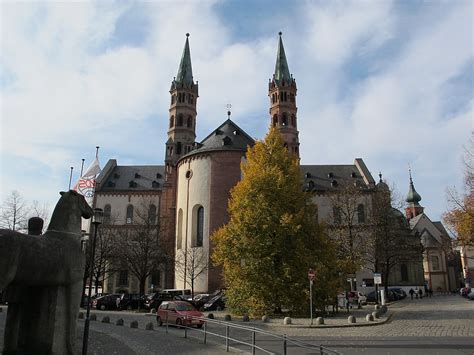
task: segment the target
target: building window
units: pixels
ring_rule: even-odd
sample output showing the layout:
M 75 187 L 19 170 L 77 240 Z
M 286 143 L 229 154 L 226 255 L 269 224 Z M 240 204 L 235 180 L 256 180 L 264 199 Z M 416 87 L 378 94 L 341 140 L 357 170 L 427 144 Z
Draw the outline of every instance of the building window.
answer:
M 179 114 L 177 120 L 177 126 L 179 127 L 183 126 L 183 115 L 181 114 Z
M 161 272 L 158 270 L 154 271 L 153 271 L 151 275 L 151 283 L 150 288 L 159 288 L 161 285 Z
M 177 234 L 177 249 L 181 249 L 182 247 L 182 239 L 183 221 L 183 213 L 182 209 L 179 209 L 178 215 Z
M 341 224 L 342 220 L 341 213 L 341 208 L 339 207 L 334 207 L 333 210 L 333 218 L 334 224 L 338 225 Z
M 148 216 L 149 223 L 152 225 L 156 224 L 157 210 L 156 206 L 153 204 L 152 203 L 149 207 Z
M 176 95 L 172 95 L 171 100 L 171 104 L 173 105 L 176 101 Z
M 358 222 L 360 224 L 365 223 L 365 213 L 364 206 L 363 204 L 359 204 L 357 208 Z
M 276 114 L 273 116 L 272 122 L 273 126 L 273 127 L 277 126 L 278 122 L 278 118 Z
M 432 271 L 440 271 L 440 265 L 439 256 L 431 256 Z
M 181 142 L 177 142 L 176 145 L 176 154 L 179 155 L 181 154 L 182 150 L 182 146 Z
M 171 115 L 169 124 L 170 128 L 173 128 L 174 126 L 174 116 L 172 116 Z
M 106 204 L 104 207 L 103 214 L 103 223 L 107 225 L 108 224 L 110 224 L 111 212 L 111 206 L 110 204 Z
M 202 206 L 198 208 L 197 215 L 197 232 L 196 245 L 197 247 L 201 247 L 203 246 L 204 226 L 204 209 Z
M 282 124 L 283 126 L 287 126 L 288 124 L 288 115 L 285 111 L 282 115 Z
M 296 118 L 294 114 L 292 114 L 291 117 L 291 125 L 294 127 L 296 127 Z
M 133 205 L 129 205 L 127 206 L 126 215 L 126 224 L 132 224 L 133 222 Z
M 401 277 L 401 281 L 408 281 L 408 268 L 406 264 L 401 264 L 400 267 Z
M 120 270 L 118 276 L 118 286 L 123 286 L 128 287 L 128 271 L 126 270 Z
M 189 115 L 187 118 L 187 127 L 190 127 L 191 129 L 192 125 L 192 116 Z

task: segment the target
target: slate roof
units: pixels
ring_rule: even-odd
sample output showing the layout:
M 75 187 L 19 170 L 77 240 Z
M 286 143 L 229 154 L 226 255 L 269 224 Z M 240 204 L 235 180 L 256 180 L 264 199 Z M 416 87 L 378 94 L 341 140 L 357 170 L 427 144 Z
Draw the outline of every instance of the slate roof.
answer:
M 367 185 L 360 171 L 355 164 L 350 165 L 301 165 L 300 170 L 303 175 L 305 188 L 306 190 L 325 191 L 350 184 L 356 184 L 361 187 L 367 189 L 372 186 Z M 369 172 L 369 182 L 374 182 Z
M 275 82 L 279 83 L 283 80 L 284 80 L 288 83 L 292 80 L 289 69 L 284 48 L 280 31 L 279 43 L 275 68 L 274 77 Z
M 98 191 L 140 191 L 161 190 L 164 182 L 164 166 L 156 165 L 117 166 L 115 160 L 109 160 L 109 161 L 97 180 L 98 185 L 96 189 Z
M 199 143 L 198 143 L 196 148 L 184 156 L 185 157 L 205 152 L 235 150 L 245 152 L 248 146 L 253 146 L 255 143 L 254 139 L 252 138 L 243 130 L 230 119 L 227 120 Z
M 192 71 L 191 58 L 189 44 L 189 34 L 186 34 L 186 40 L 177 75 L 175 81 L 175 82 L 188 85 L 193 84 L 193 76 Z

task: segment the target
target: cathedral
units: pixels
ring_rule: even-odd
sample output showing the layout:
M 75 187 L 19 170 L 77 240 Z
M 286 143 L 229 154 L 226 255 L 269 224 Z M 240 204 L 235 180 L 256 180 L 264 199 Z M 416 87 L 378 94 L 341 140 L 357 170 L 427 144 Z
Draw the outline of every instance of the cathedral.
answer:
M 214 247 L 210 236 L 229 220 L 227 208 L 231 188 L 241 179 L 240 163 L 245 159 L 247 147 L 254 145 L 254 139 L 229 118 L 202 140 L 196 141 L 197 111 L 199 87 L 193 76 L 189 39 L 187 34 L 177 76 L 171 81 L 168 134 L 163 165 L 131 166 L 120 166 L 115 159 L 109 160 L 98 178 L 93 206 L 104 209 L 106 218 L 113 218 L 124 228 L 135 223 L 138 212 L 145 202 L 148 215 L 165 226 L 162 233 L 162 243 L 172 260 L 165 263 L 152 273 L 147 283 L 147 289 L 163 289 L 167 288 L 188 289 L 190 273 L 196 261 L 195 253 L 199 251 L 199 263 L 205 266 L 193 280 L 195 293 L 209 293 L 224 287 L 220 268 L 214 266 L 210 260 Z M 337 221 L 337 210 L 333 205 L 331 194 L 337 193 L 339 186 L 356 185 L 362 192 L 356 206 L 357 211 L 354 223 L 364 225 L 371 207 L 371 197 L 378 184 L 384 184 L 380 174 L 380 181 L 376 182 L 362 159 L 357 157 L 352 164 L 340 165 L 300 165 L 305 190 L 311 192 L 318 211 L 316 218 L 320 221 Z M 268 123 L 279 130 L 289 151 L 299 157 L 299 140 L 297 106 L 297 83 L 290 72 L 280 32 L 279 36 L 275 68 L 268 85 L 269 109 Z M 104 292 L 132 291 L 137 289 L 137 282 L 125 268 L 106 280 L 104 284 Z M 423 285 L 421 263 L 414 263 L 404 272 L 408 275 L 405 283 L 408 288 Z M 357 275 L 355 288 L 373 285 L 373 275 L 367 271 Z M 178 267 L 178 259 L 185 262 Z

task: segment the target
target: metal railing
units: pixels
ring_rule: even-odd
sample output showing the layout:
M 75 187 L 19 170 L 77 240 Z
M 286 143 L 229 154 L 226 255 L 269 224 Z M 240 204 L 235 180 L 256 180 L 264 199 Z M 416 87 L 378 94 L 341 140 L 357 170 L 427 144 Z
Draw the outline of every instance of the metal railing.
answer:
M 185 316 L 182 323 L 177 326 L 184 328 L 184 337 L 188 338 L 188 329 L 203 333 L 203 343 L 206 344 L 208 335 L 211 335 L 225 340 L 226 351 L 229 352 L 230 342 L 251 347 L 253 355 L 258 350 L 266 354 L 278 354 L 265 348 L 261 345 L 263 344 L 257 345 L 257 334 L 263 335 L 274 339 L 281 342 L 282 355 L 287 355 L 288 347 L 290 345 L 301 348 L 304 348 L 320 354 L 321 355 L 340 355 L 340 352 L 327 348 L 321 345 L 312 344 L 288 337 L 286 334 L 282 335 L 253 327 L 235 324 L 230 322 L 200 317 L 190 316 Z M 249 342 L 230 336 L 230 329 L 237 329 L 251 333 L 251 342 Z M 213 332 L 208 329 L 208 323 L 219 326 L 225 329 L 225 335 Z M 189 325 L 193 320 L 202 322 L 202 328 L 193 328 Z M 167 312 L 165 321 L 166 325 L 166 331 L 168 334 L 168 312 Z

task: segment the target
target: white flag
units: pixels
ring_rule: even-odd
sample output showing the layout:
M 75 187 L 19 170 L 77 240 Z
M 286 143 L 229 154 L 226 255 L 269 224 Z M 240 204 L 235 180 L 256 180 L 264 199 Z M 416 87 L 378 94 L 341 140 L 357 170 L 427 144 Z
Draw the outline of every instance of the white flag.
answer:
M 80 178 L 74 188 L 78 192 L 83 195 L 90 206 L 92 206 L 95 189 L 96 183 L 96 178 L 101 171 L 98 159 L 97 155 L 95 159 Z

